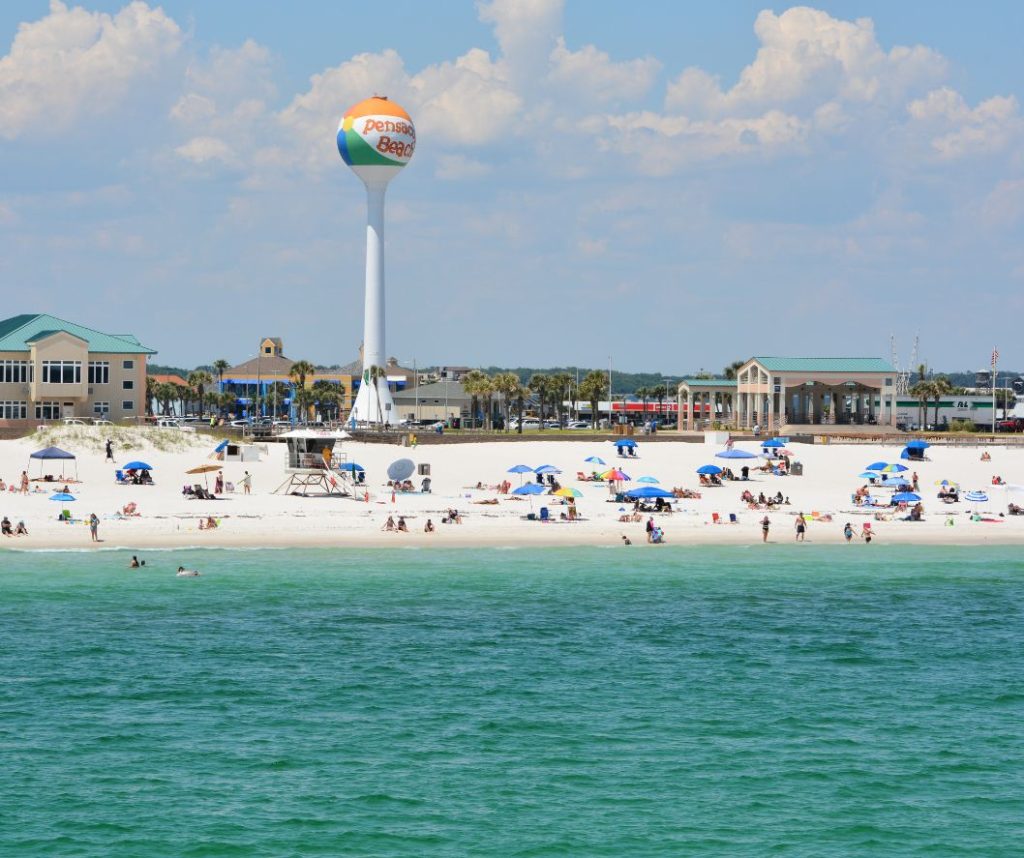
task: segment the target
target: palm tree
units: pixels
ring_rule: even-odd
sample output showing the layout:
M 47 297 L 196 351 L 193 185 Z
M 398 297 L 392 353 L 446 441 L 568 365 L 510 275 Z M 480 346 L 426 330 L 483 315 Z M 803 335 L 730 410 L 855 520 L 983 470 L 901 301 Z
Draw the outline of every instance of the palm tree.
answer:
M 295 390 L 293 393 L 292 398 L 297 407 L 299 399 L 297 395 L 299 389 L 305 389 L 306 385 L 307 379 L 315 374 L 315 367 L 311 362 L 304 360 L 300 360 L 293 363 L 289 370 L 289 376 L 292 380 Z M 302 422 L 306 422 L 308 418 L 308 413 L 303 418 Z
M 166 382 L 155 385 L 155 396 L 161 407 L 161 411 L 164 416 L 169 416 L 171 412 L 171 402 L 177 398 L 177 393 L 175 385 Z
M 219 390 L 223 391 L 224 375 L 225 371 L 230 367 L 230 363 L 222 358 L 214 361 L 212 367 L 217 376 Z
M 471 396 L 471 412 L 474 428 L 477 427 L 480 402 L 485 387 L 489 379 L 481 370 L 473 369 L 466 373 L 462 378 L 462 383 L 464 391 Z
M 658 402 L 658 419 L 662 415 L 663 409 L 663 404 L 665 399 L 668 395 L 668 387 L 663 383 L 653 386 L 650 391 L 650 395 Z
M 918 366 L 917 370 L 918 376 L 918 381 L 922 382 L 926 380 L 927 374 L 927 366 L 923 363 Z
M 494 389 L 503 396 L 503 407 L 505 418 L 505 431 L 508 432 L 510 427 L 511 406 L 521 384 L 519 377 L 514 373 L 506 372 L 497 374 L 493 379 Z
M 188 381 L 189 386 L 194 389 L 199 406 L 199 417 L 203 418 L 203 405 L 205 401 L 205 393 L 206 387 L 212 383 L 213 379 L 210 373 L 204 370 L 196 370 L 189 374 Z
M 237 403 L 237 398 L 235 394 L 226 391 L 219 394 L 219 407 L 222 417 L 226 417 L 230 415 Z
M 560 372 L 554 374 L 549 377 L 550 388 L 549 395 L 555 406 L 557 418 L 560 426 L 565 426 L 564 415 L 564 404 L 566 400 L 570 398 L 570 392 L 574 379 L 568 372 Z
M 326 419 L 336 419 L 344 396 L 344 386 L 339 383 L 323 380 L 314 382 L 312 389 L 316 403 L 320 406 L 320 410 L 326 415 L 332 414 L 335 416 Z
M 601 399 L 608 394 L 608 379 L 605 373 L 597 369 L 588 373 L 580 383 L 579 388 L 579 395 L 585 398 L 591 405 L 592 428 L 596 429 L 597 425 L 599 404 Z
M 919 400 L 919 419 L 918 424 L 923 428 L 925 421 L 925 415 L 928 402 L 932 395 L 932 384 L 922 379 L 917 382 L 910 388 L 908 392 Z
M 283 382 L 279 381 L 275 381 L 267 387 L 266 396 L 266 401 L 270 406 L 270 410 L 273 416 L 277 417 L 280 413 L 281 404 L 291 395 L 291 388 Z
M 154 377 L 147 375 L 146 380 L 146 414 L 153 417 L 153 403 L 157 396 L 159 384 Z
M 374 365 L 364 368 L 364 384 L 371 384 L 377 405 L 376 413 L 377 417 L 376 422 L 379 430 L 384 420 L 380 395 L 379 381 L 383 379 L 386 383 L 386 368 Z
M 931 393 L 934 404 L 935 414 L 933 424 L 936 428 L 938 426 L 940 403 L 942 397 L 952 395 L 956 390 L 946 375 L 937 375 L 931 382 L 932 389 Z
M 300 387 L 293 393 L 293 400 L 296 406 L 296 411 L 302 423 L 307 423 L 310 410 L 315 401 L 315 395 L 311 389 L 304 387 Z
M 482 402 L 485 416 L 485 427 L 489 430 L 493 430 L 493 399 L 496 389 L 494 379 L 485 374 L 479 385 L 478 394 Z
M 635 391 L 635 396 L 642 402 L 642 421 L 646 424 L 647 406 L 648 400 L 651 395 L 651 389 L 646 386 L 640 386 Z
M 522 434 L 523 430 L 523 412 L 526 398 L 530 395 L 530 388 L 517 381 L 517 385 L 513 392 L 513 396 L 516 406 L 518 421 L 517 430 L 518 434 Z M 541 427 L 544 423 L 541 419 Z
M 542 431 L 544 427 L 545 409 L 545 405 L 552 392 L 553 386 L 551 377 L 541 373 L 535 373 L 530 378 L 528 384 L 528 388 L 534 392 L 537 396 L 539 404 L 539 409 L 540 427 Z
M 742 360 L 735 360 L 724 368 L 724 375 L 727 380 L 736 380 L 739 369 L 747 362 Z

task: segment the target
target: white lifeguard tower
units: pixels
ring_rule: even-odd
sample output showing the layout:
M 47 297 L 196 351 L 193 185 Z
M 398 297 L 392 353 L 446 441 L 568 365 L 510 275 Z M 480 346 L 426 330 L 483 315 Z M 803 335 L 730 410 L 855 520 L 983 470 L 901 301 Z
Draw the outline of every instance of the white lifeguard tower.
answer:
M 320 431 L 305 429 L 296 429 L 280 435 L 287 445 L 286 479 L 274 492 L 306 496 L 312 494 L 343 497 L 352 495 L 353 474 L 344 467 L 347 463 L 347 454 L 335 451 L 335 444 L 350 437 L 345 431 Z

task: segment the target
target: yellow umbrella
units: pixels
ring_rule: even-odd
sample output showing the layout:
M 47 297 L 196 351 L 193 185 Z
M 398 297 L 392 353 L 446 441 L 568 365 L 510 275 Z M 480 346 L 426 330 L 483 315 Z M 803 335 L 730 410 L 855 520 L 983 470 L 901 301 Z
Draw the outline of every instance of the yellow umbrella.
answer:
M 583 497 L 582 492 L 574 488 L 568 487 L 554 492 L 554 495 L 569 498 L 574 498 Z

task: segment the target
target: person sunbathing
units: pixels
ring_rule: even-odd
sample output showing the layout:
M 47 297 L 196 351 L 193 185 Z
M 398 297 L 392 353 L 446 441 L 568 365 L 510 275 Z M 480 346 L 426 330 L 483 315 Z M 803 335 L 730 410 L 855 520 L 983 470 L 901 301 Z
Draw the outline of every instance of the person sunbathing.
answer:
M 396 525 L 393 517 L 389 515 L 385 523 L 382 527 L 382 531 L 396 531 Z
M 398 532 L 408 532 L 408 527 L 405 520 L 403 516 L 399 516 L 397 527 Z
M 980 461 L 987 462 L 991 461 L 991 457 L 989 451 L 983 451 L 980 458 Z
M 12 524 L 8 518 L 5 515 L 1 521 L 0 519 L 0 534 L 4 535 L 9 537 L 13 535 Z
M 1009 515 L 1024 515 L 1024 507 L 1011 502 L 1008 506 L 1008 511 Z
M 19 521 L 17 526 L 15 530 L 15 535 L 18 536 L 25 535 L 25 536 L 29 535 L 26 527 L 24 521 Z
M 432 520 L 428 518 L 425 523 L 424 530 L 425 533 L 435 533 L 435 527 L 432 522 Z

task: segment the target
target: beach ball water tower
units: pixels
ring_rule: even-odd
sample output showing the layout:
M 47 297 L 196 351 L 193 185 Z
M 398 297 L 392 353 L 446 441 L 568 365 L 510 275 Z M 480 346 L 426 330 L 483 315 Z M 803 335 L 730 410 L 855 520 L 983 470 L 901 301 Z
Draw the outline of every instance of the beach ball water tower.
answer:
M 337 130 L 337 145 L 342 158 L 365 185 L 367 197 L 367 238 L 366 251 L 363 364 L 361 381 L 350 419 L 356 423 L 394 424 L 399 421 L 385 377 L 378 378 L 375 386 L 371 381 L 371 367 L 385 368 L 384 204 L 387 185 L 410 160 L 415 149 L 416 137 L 413 122 L 405 110 L 385 97 L 375 96 L 350 107 L 344 114 Z

